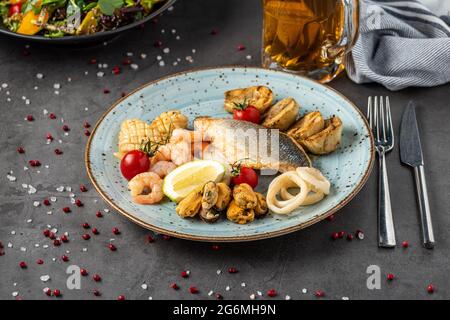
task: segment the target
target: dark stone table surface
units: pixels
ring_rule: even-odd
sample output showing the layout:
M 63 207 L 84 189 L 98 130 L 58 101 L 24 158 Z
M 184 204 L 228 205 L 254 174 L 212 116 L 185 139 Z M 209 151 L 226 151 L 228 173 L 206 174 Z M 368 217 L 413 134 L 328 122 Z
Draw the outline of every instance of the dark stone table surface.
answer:
M 299 232 L 273 239 L 248 243 L 220 244 L 219 250 L 213 250 L 212 244 L 173 239 L 168 240 L 136 225 L 107 207 L 89 182 L 84 166 L 83 155 L 86 142 L 83 125 L 86 121 L 93 125 L 106 109 L 123 94 L 159 77 L 188 69 L 224 65 L 259 65 L 261 21 L 259 0 L 233 1 L 182 0 L 157 20 L 107 44 L 86 48 L 58 48 L 41 46 L 0 38 L 0 160 L 0 240 L 4 248 L 0 257 L 0 299 L 58 299 L 44 295 L 42 288 L 61 289 L 63 299 L 115 299 L 121 294 L 130 299 L 212 299 L 208 292 L 219 292 L 227 299 L 249 299 L 251 294 L 256 294 L 257 299 L 265 299 L 267 289 L 276 289 L 279 299 L 316 299 L 313 291 L 324 290 L 326 299 L 450 299 L 449 261 L 450 191 L 449 148 L 450 138 L 450 85 L 433 88 L 412 88 L 398 92 L 390 92 L 378 85 L 356 85 L 343 75 L 330 85 L 344 94 L 364 111 L 368 95 L 389 95 L 392 103 L 394 124 L 397 134 L 402 111 L 408 100 L 413 99 L 419 103 L 418 115 L 422 137 L 431 205 L 437 241 L 436 249 L 430 251 L 422 247 L 412 171 L 400 164 L 398 146 L 387 157 L 398 243 L 409 241 L 409 248 L 378 249 L 376 233 L 377 183 L 376 167 L 361 193 L 330 221 L 324 221 Z M 66 269 L 70 264 L 88 269 L 89 276 L 82 277 L 80 290 L 66 288 Z M 369 290 L 366 285 L 367 267 L 375 264 L 381 269 L 381 289 Z M 41 233 L 49 226 L 56 228 L 58 237 L 68 232 L 69 242 L 56 247 Z M 365 240 L 329 240 L 334 231 L 354 232 L 358 229 L 364 230 Z M 87 241 L 80 238 L 87 231 L 82 226 L 85 221 L 101 232 Z M 71 203 L 71 192 L 85 205 L 79 208 Z M 50 206 L 34 205 L 52 197 L 57 199 Z M 139 67 L 122 66 L 122 61 L 128 57 Z M 32 159 L 38 160 L 43 164 L 38 168 L 29 167 L 28 161 Z M 118 249 L 112 253 L 106 246 L 112 238 Z M 189 286 L 196 286 L 201 292 L 195 296 L 188 292 Z M 430 282 L 436 287 L 435 293 L 431 295 L 425 290 Z M 116 65 L 123 69 L 120 75 L 112 75 L 112 69 Z M 63 120 L 71 128 L 67 136 L 62 131 Z M 103 66 L 102 70 L 88 62 L 94 58 Z M 97 273 L 102 277 L 102 282 L 94 282 L 91 277 Z M 55 138 L 50 144 L 45 143 L 47 132 Z M 62 214 L 62 207 L 72 207 L 72 213 Z M 112 227 L 120 228 L 121 235 L 112 235 Z M 227 273 L 229 266 L 239 270 L 235 275 Z M 189 278 L 181 278 L 180 272 L 190 270 Z M 386 279 L 388 273 L 395 274 L 395 279 L 389 283 Z M 85 184 L 89 192 L 80 192 L 79 184 Z M 29 265 L 25 270 L 18 267 L 21 260 Z M 181 289 L 176 291 L 168 287 L 175 282 Z M 34 115 L 33 123 L 23 120 L 28 115 Z M 156 56 L 161 56 L 166 66 L 160 66 Z M 25 149 L 24 155 L 15 151 L 20 145 Z M 101 297 L 93 297 L 94 288 L 101 292 Z M 56 114 L 57 119 L 51 121 L 47 112 Z M 148 244 L 147 235 L 152 235 L 156 241 Z M 155 40 L 164 43 L 161 48 L 154 47 Z M 60 259 L 64 253 L 70 258 L 68 263 Z M 47 283 L 40 280 L 43 275 L 51 276 Z M 96 211 L 103 211 L 103 218 L 96 218 Z M 54 148 L 62 149 L 63 154 L 55 155 Z M 59 186 L 67 187 L 64 192 L 56 191 Z M 237 51 L 239 44 L 245 45 L 245 50 Z M 45 264 L 37 265 L 37 259 L 42 259 Z M 44 79 L 36 78 L 40 72 Z

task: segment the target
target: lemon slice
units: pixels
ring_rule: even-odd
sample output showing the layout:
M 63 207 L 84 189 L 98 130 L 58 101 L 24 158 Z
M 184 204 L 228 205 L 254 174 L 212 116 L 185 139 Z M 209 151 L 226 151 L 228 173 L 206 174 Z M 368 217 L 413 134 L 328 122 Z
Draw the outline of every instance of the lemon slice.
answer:
M 211 160 L 199 160 L 195 161 L 189 162 L 180 166 L 171 172 L 165 177 L 163 185 L 163 192 L 169 199 L 175 202 L 179 202 L 189 194 L 189 193 L 202 187 L 209 181 L 219 182 L 223 179 L 225 172 L 225 168 L 222 163 Z

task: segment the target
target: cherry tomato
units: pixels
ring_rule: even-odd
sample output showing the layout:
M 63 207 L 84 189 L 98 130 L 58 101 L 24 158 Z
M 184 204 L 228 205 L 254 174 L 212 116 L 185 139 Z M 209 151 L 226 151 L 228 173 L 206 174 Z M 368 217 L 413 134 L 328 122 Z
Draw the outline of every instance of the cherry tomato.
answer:
M 256 187 L 258 183 L 258 176 L 254 169 L 246 167 L 240 167 L 239 172 L 237 175 L 232 178 L 233 183 L 236 185 L 240 184 L 245 183 L 249 184 L 252 188 Z
M 9 17 L 14 16 L 12 15 L 17 14 L 21 12 L 22 3 L 16 3 L 18 4 L 14 4 L 9 7 L 9 14 L 8 12 Z
M 135 176 L 140 173 L 147 172 L 150 168 L 150 161 L 148 156 L 145 152 L 138 150 L 134 150 L 129 152 L 122 158 L 120 166 L 121 172 L 124 177 L 128 180 L 131 180 Z
M 260 114 L 259 110 L 255 107 L 250 105 L 247 106 L 242 108 L 243 107 L 236 107 L 233 111 L 233 119 L 237 120 L 241 120 L 251 122 L 257 124 L 261 123 L 260 122 Z

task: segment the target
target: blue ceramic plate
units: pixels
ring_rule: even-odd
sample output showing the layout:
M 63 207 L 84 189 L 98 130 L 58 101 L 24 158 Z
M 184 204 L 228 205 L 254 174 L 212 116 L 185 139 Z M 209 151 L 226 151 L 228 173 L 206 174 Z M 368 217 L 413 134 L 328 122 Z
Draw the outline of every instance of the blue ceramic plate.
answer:
M 88 174 L 97 190 L 108 203 L 121 213 L 136 223 L 146 228 L 162 233 L 185 239 L 207 241 L 244 241 L 268 238 L 286 234 L 306 227 L 326 218 L 347 204 L 361 190 L 369 175 L 373 164 L 374 154 L 373 139 L 366 121 L 358 109 L 342 95 L 330 88 L 305 78 L 281 72 L 257 68 L 227 67 L 223 68 L 200 70 L 177 74 L 149 83 L 116 103 L 102 116 L 92 133 L 87 145 L 85 159 Z M 239 225 L 223 219 L 214 224 L 208 224 L 196 219 L 182 219 L 175 213 L 175 205 L 167 200 L 157 205 L 138 205 L 133 203 L 127 189 L 127 181 L 121 176 L 118 160 L 112 155 L 117 149 L 117 142 L 121 121 L 132 118 L 139 118 L 149 122 L 162 112 L 172 109 L 178 109 L 192 120 L 197 116 L 230 117 L 223 109 L 224 92 L 231 89 L 257 85 L 264 85 L 270 87 L 278 100 L 290 96 L 301 104 L 301 114 L 318 109 L 325 117 L 338 114 L 344 125 L 342 143 L 339 149 L 330 155 L 312 158 L 314 167 L 319 168 L 332 183 L 331 193 L 322 201 L 315 205 L 301 208 L 286 216 L 271 214 L 246 225 Z M 269 181 L 261 181 L 258 187 L 259 191 L 265 192 Z

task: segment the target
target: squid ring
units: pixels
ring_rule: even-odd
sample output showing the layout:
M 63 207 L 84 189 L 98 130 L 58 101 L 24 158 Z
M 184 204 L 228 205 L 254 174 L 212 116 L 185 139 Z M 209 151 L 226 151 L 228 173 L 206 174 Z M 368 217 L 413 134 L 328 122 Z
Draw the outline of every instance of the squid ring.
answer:
M 310 191 L 305 181 L 300 178 L 296 173 L 297 172 L 291 171 L 293 172 L 288 172 L 274 179 L 269 186 L 268 192 L 266 200 L 269 208 L 274 212 L 278 214 L 287 214 L 291 212 L 302 204 Z M 296 184 L 300 188 L 300 192 L 293 199 L 285 201 L 280 201 L 276 199 L 276 195 L 278 194 L 280 190 L 286 183 L 288 179 Z
M 330 183 L 323 175 L 320 171 L 314 168 L 306 167 L 300 167 L 296 169 L 297 174 L 304 180 L 311 185 L 316 189 L 322 192 L 327 195 L 330 193 Z
M 277 177 L 270 183 L 267 195 L 267 204 L 270 210 L 278 214 L 287 214 L 301 206 L 305 206 L 314 204 L 322 200 L 326 194 L 329 194 L 330 190 L 330 183 L 322 174 L 319 170 L 306 167 L 300 167 L 295 171 L 287 172 Z M 297 187 L 300 189 L 298 194 L 293 194 L 287 189 Z

